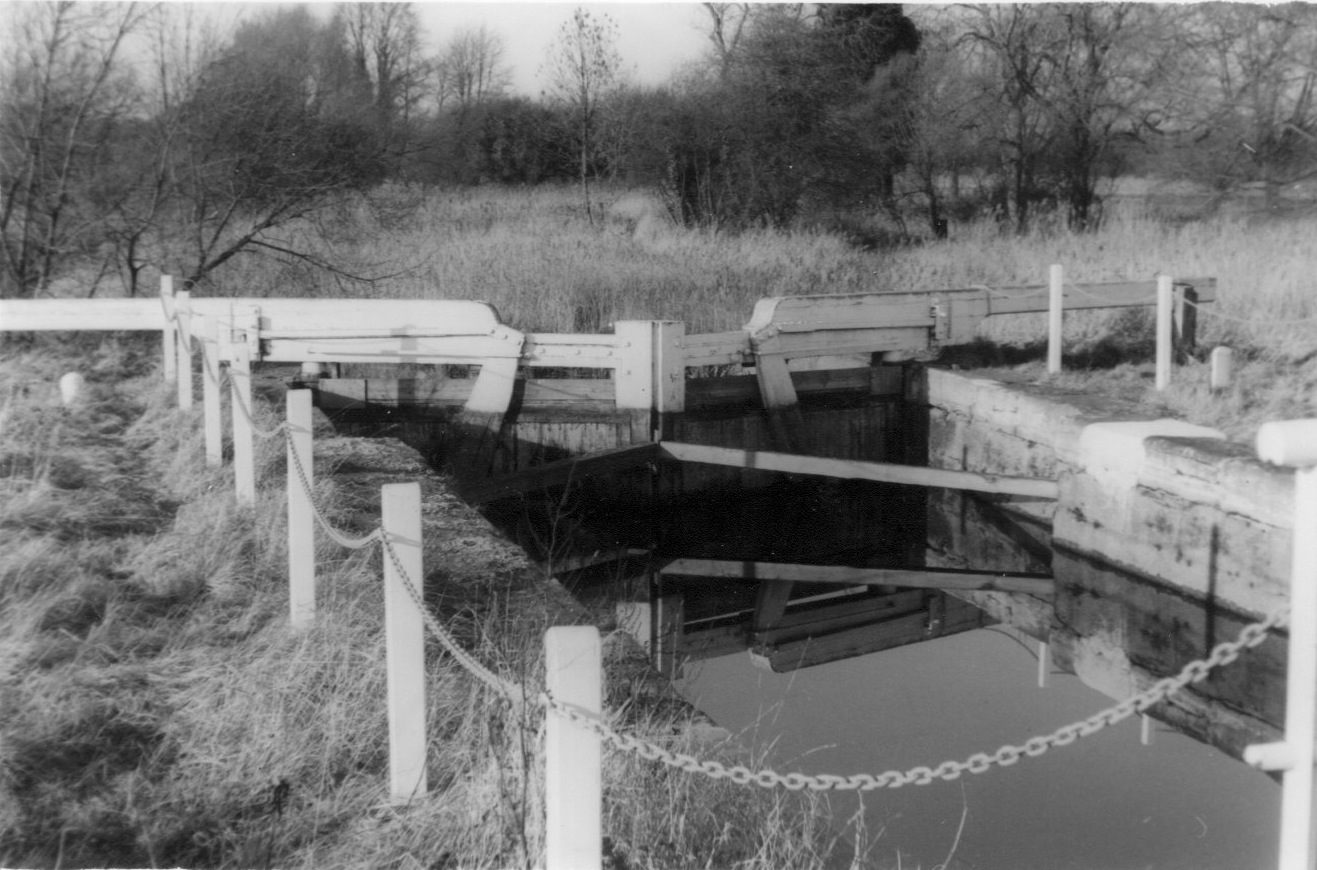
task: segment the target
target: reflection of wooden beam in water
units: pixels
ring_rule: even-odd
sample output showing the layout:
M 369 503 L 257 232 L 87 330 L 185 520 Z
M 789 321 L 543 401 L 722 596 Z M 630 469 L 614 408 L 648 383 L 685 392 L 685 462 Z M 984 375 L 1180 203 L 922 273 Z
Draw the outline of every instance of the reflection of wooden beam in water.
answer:
M 940 595 L 930 599 L 929 606 L 920 612 L 827 634 L 814 634 L 790 641 L 780 642 L 760 651 L 774 672 L 783 672 L 882 651 L 979 628 L 993 623 L 983 612 L 965 602 Z
M 1055 581 L 1044 575 L 997 572 L 990 573 L 947 569 L 894 569 L 756 562 L 742 562 L 706 559 L 676 559 L 660 568 L 662 574 L 670 575 L 740 579 L 754 581 L 786 581 L 898 587 L 947 590 L 984 590 L 1025 593 L 1036 596 L 1053 595 Z
M 781 672 L 867 654 L 993 624 L 993 620 L 971 605 L 936 592 L 913 590 L 877 595 L 871 589 L 854 588 L 842 595 L 834 593 L 792 600 L 776 626 L 752 636 L 750 631 L 754 610 L 744 609 L 685 624 L 679 652 L 685 661 L 712 658 L 751 649 L 769 668 Z

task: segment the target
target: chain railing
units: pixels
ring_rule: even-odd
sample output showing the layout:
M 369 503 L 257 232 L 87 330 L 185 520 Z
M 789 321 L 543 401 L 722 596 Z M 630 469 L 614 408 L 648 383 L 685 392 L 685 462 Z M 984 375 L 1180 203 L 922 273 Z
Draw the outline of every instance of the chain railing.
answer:
M 305 492 L 317 525 L 338 545 L 356 550 L 377 543 L 402 580 L 402 588 L 419 613 L 428 632 L 471 676 L 506 699 L 518 704 L 533 696 L 539 705 L 589 730 L 619 750 L 689 772 L 745 784 L 801 790 L 867 791 L 957 779 L 965 773 L 983 773 L 995 767 L 1011 766 L 1026 757 L 1037 757 L 1054 748 L 1065 746 L 1153 707 L 1187 686 L 1202 681 L 1215 669 L 1233 663 L 1244 650 L 1259 645 L 1272 629 L 1286 623 L 1284 610 L 1245 627 L 1235 640 L 1218 644 L 1207 657 L 1187 664 L 1176 676 L 1162 679 L 1143 692 L 1081 720 L 1015 745 L 1004 745 L 992 753 L 978 752 L 962 760 L 947 760 L 933 766 L 920 765 L 904 771 L 889 770 L 878 774 L 863 773 L 850 775 L 789 773 L 782 774 L 770 769 L 753 770 L 671 751 L 651 741 L 619 732 L 607 724 L 606 718 L 557 701 L 546 691 L 536 693 L 495 673 L 465 649 L 427 607 L 415 579 L 408 574 L 389 534 L 381 526 L 364 536 L 352 536 L 336 528 L 316 501 L 308 473 L 296 449 L 288 452 L 296 478 Z M 240 400 L 234 404 L 259 436 L 270 439 L 281 434 L 291 440 L 292 428 L 287 421 L 267 431 L 256 426 L 253 411 Z
M 1219 643 L 1206 658 L 1189 663 L 1174 677 L 1162 679 L 1147 690 L 1083 720 L 1065 726 L 1045 735 L 1032 737 L 1018 745 L 1004 745 L 993 753 L 976 753 L 961 761 L 945 761 L 933 767 L 917 766 L 907 770 L 845 776 L 831 774 L 809 775 L 801 773 L 780 774 L 770 769 L 752 770 L 742 766 L 728 767 L 716 761 L 703 761 L 682 753 L 674 753 L 654 743 L 615 731 L 601 717 L 591 716 L 575 708 L 557 703 L 545 693 L 540 698 L 549 709 L 596 733 L 618 749 L 686 771 L 744 784 L 802 790 L 868 791 L 914 785 L 927 785 L 939 780 L 955 780 L 965 773 L 983 773 L 996 766 L 1011 766 L 1025 757 L 1040 757 L 1052 748 L 1070 745 L 1082 737 L 1090 736 L 1135 714 L 1142 713 L 1189 685 L 1203 680 L 1215 669 L 1235 661 L 1243 650 L 1262 644 L 1271 629 L 1283 625 L 1287 617 L 1283 610 L 1245 627 L 1234 641 Z
M 1079 721 L 991 752 L 976 752 L 962 759 L 877 773 L 833 774 L 781 773 L 768 768 L 754 769 L 674 751 L 648 739 L 620 731 L 607 723 L 617 718 L 599 706 L 592 708 L 559 700 L 549 687 L 538 692 L 501 676 L 468 651 L 426 605 L 420 583 L 420 541 L 390 533 L 388 508 L 383 523 L 364 536 L 354 536 L 336 528 L 315 497 L 312 475 L 294 441 L 294 431 L 305 433 L 291 418 L 268 430 L 259 426 L 248 400 L 250 380 L 238 390 L 232 371 L 216 372 L 209 353 L 203 353 L 204 374 L 220 389 L 228 382 L 232 404 L 253 435 L 267 441 L 282 434 L 287 440 L 290 487 L 295 479 L 315 522 L 338 546 L 358 550 L 379 543 L 387 567 L 384 584 L 402 592 L 420 618 L 420 624 L 469 675 L 502 697 L 519 706 L 530 700 L 551 716 L 570 722 L 620 751 L 687 772 L 740 784 L 797 791 L 871 791 L 953 780 L 1044 755 L 1051 750 L 1066 746 L 1150 709 L 1237 659 L 1243 652 L 1261 644 L 1273 629 L 1287 625 L 1287 610 L 1281 610 L 1244 627 L 1235 639 L 1217 644 L 1206 657 L 1186 664 L 1175 676 L 1160 679 L 1145 690 Z M 424 790 L 424 736 L 420 738 L 420 789 Z M 390 698 L 391 768 L 393 764 L 394 704 Z M 992 296 L 1034 296 L 1042 293 L 1012 294 L 981 287 Z M 1069 289 L 1083 296 L 1102 298 L 1068 283 Z M 422 736 L 424 705 L 411 701 L 411 710 L 420 710 Z M 390 636 L 390 678 L 393 682 L 393 640 Z M 184 321 L 175 311 L 168 318 L 181 327 Z M 420 528 L 418 488 L 414 522 Z M 189 345 L 193 337 L 180 327 L 179 334 Z M 405 559 L 398 550 L 404 545 L 413 549 Z M 423 656 L 418 654 L 413 670 L 423 666 Z M 241 376 L 250 379 L 250 369 L 244 364 Z M 1184 299 L 1186 304 L 1202 310 L 1193 300 Z M 1146 304 L 1156 297 L 1129 304 Z M 385 634 L 394 630 L 390 621 Z

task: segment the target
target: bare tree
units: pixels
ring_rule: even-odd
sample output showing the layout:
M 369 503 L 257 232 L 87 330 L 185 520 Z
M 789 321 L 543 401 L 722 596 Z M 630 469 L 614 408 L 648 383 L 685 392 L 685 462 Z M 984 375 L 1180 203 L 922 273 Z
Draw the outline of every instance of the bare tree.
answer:
M 1030 219 L 1032 206 L 1044 195 L 1041 180 L 1044 163 L 1053 145 L 1056 131 L 1043 96 L 1051 90 L 1058 70 L 1053 49 L 1055 41 L 1055 22 L 1041 7 L 1012 4 L 975 6 L 970 10 L 969 27 L 961 43 L 978 52 L 977 59 L 989 70 L 991 86 L 983 97 L 997 100 L 996 126 L 993 134 L 1000 157 L 1003 180 L 994 206 L 1003 218 L 1011 214 L 1018 229 L 1024 230 Z
M 342 26 L 349 50 L 358 87 L 372 93 L 378 122 L 383 129 L 397 122 L 409 122 L 415 107 L 423 95 L 427 69 L 421 53 L 421 26 L 411 3 L 362 3 L 338 3 L 334 16 Z
M 94 194 L 110 177 L 107 144 L 114 138 L 118 123 L 132 111 L 138 94 L 121 61 L 125 39 L 140 25 L 147 10 L 134 4 L 79 4 L 63 3 L 13 4 L 6 9 L 16 50 L 5 56 L 0 117 L 0 263 L 4 295 L 30 296 L 46 287 L 58 262 L 66 258 L 93 252 L 103 240 Z
M 501 38 L 482 24 L 478 27 L 461 29 L 452 36 L 435 65 L 440 74 L 440 106 L 455 102 L 459 111 L 465 112 L 503 95 L 511 80 L 511 72 L 505 61 L 505 47 Z
M 589 183 L 596 147 L 595 140 L 603 96 L 617 83 L 621 73 L 622 59 L 616 48 L 617 25 L 608 14 L 598 18 L 578 7 L 570 20 L 561 26 L 557 43 L 551 48 L 547 68 L 551 96 L 569 108 L 577 135 L 579 154 L 579 176 L 584 206 L 592 223 Z
M 1187 94 L 1185 115 L 1180 125 L 1195 132 L 1188 165 L 1199 180 L 1204 180 L 1223 195 L 1248 182 L 1261 182 L 1268 209 L 1277 206 L 1281 187 L 1317 176 L 1317 106 L 1313 103 L 1317 80 L 1317 8 L 1307 4 L 1265 6 L 1249 4 L 1204 4 L 1185 11 L 1184 56 L 1196 76 L 1194 89 Z
M 984 99 L 999 105 L 994 132 L 1003 178 L 996 204 L 1003 216 L 1010 215 L 1020 230 L 1028 225 L 1034 206 L 1045 199 L 1066 203 L 1070 225 L 1081 230 L 1098 220 L 1097 181 L 1116 172 L 1115 144 L 1124 139 L 1136 139 L 1165 115 L 1168 78 L 1181 61 L 1168 37 L 1168 11 L 1155 5 L 1134 3 L 989 5 L 970 7 L 961 43 L 974 50 L 973 57 L 986 73 Z
M 914 96 L 905 106 L 909 128 L 905 135 L 907 170 L 906 180 L 913 184 L 903 195 L 923 200 L 930 229 L 938 239 L 947 236 L 950 208 L 962 200 L 962 178 L 983 155 L 995 107 L 982 97 L 986 89 L 980 72 L 957 44 L 956 22 L 939 11 L 919 21 L 922 45 L 909 83 Z M 869 86 L 870 90 L 887 91 L 885 76 L 879 75 Z
M 1060 194 L 1066 202 L 1070 227 L 1083 230 L 1094 226 L 1100 219 L 1099 181 L 1103 177 L 1114 177 L 1120 169 L 1114 146 L 1123 139 L 1133 141 L 1141 138 L 1150 118 L 1164 114 L 1167 95 L 1163 86 L 1180 63 L 1179 54 L 1173 50 L 1165 9 L 1152 4 L 1132 3 L 1098 4 L 1064 4 L 1054 8 L 1058 20 L 1056 53 L 1058 73 L 1045 100 L 1055 120 Z
M 311 216 L 345 194 L 375 184 L 387 174 L 390 139 L 376 122 L 379 104 L 342 71 L 351 64 L 336 24 L 321 25 L 302 7 L 294 7 L 242 24 L 228 47 L 209 64 L 173 116 L 168 155 L 172 217 L 169 226 L 186 251 L 183 272 L 187 284 L 195 283 L 238 255 L 260 250 L 333 270 L 334 264 L 296 244 L 284 230 L 300 218 Z
M 735 57 L 747 24 L 757 9 L 763 8 L 750 3 L 719 3 L 707 2 L 702 4 L 709 16 L 709 28 L 708 36 L 713 48 L 714 59 L 718 66 L 720 77 L 726 78 Z

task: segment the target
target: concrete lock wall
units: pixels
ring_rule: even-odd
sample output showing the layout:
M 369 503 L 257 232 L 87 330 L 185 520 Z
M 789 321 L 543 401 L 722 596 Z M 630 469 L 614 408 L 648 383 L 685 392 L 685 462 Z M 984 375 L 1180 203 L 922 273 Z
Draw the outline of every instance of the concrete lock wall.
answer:
M 1113 699 L 1128 697 L 1206 654 L 1215 643 L 1234 638 L 1241 627 L 1275 610 L 1288 600 L 1293 494 L 1293 473 L 1255 460 L 1251 446 L 1226 442 L 1219 432 L 1171 420 L 1150 420 L 1133 405 L 1035 384 L 1010 384 L 929 368 L 917 401 L 928 411 L 928 461 L 931 466 L 1058 478 L 1061 495 L 1056 503 L 990 500 L 934 491 L 929 502 L 929 563 L 986 570 L 1052 571 L 1058 582 L 1052 601 L 996 593 L 965 594 L 995 617 L 1049 643 L 1055 662 Z M 1274 633 L 1263 644 L 1211 678 L 1153 710 L 1157 717 L 1237 757 L 1248 743 L 1274 738 L 1283 719 L 1285 640 Z
M 1004 507 L 1042 520 L 1050 515 L 1054 546 L 1116 567 L 1253 616 L 1267 615 L 1287 600 L 1293 502 L 1293 472 L 1254 460 L 1251 446 L 1228 443 L 1218 431 L 1173 420 L 1140 418 L 1130 406 L 1029 385 L 1010 384 L 929 368 L 925 396 L 929 409 L 929 464 L 934 466 L 1059 479 L 1062 493 L 1056 505 L 1023 503 Z

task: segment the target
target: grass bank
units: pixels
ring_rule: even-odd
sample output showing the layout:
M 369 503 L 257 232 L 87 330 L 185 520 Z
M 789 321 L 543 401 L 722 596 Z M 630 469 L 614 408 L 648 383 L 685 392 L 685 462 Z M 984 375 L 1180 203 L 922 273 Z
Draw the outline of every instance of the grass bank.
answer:
M 436 645 L 427 649 L 430 793 L 403 809 L 388 806 L 380 563 L 374 551 L 343 552 L 322 541 L 316 627 L 296 634 L 287 627 L 282 449 L 268 442 L 258 451 L 259 496 L 253 509 L 236 506 L 226 471 L 205 469 L 197 415 L 177 411 L 153 364 L 157 348 L 150 340 L 99 338 L 5 344 L 0 372 L 0 659 L 0 865 L 20 867 L 123 866 L 401 868 L 532 867 L 542 863 L 542 716 L 522 716 L 475 681 Z M 848 863 L 853 849 L 833 828 L 825 799 L 717 783 L 611 751 L 605 758 L 605 829 L 610 867 L 822 867 Z M 507 677 L 538 687 L 542 668 L 541 634 L 547 625 L 583 619 L 509 543 L 494 539 L 481 519 L 447 495 L 426 538 L 427 597 L 471 651 Z M 688 710 L 643 687 L 621 645 L 611 642 L 609 707 L 622 727 L 674 749 L 737 761 L 736 747 L 707 745 Z M 365 532 L 377 512 L 347 474 L 357 445 L 347 443 L 318 458 L 317 501 L 338 526 Z M 76 410 L 57 405 L 58 375 L 75 367 L 87 374 L 91 396 Z M 452 555 L 482 541 L 479 558 L 462 560 Z M 262 406 L 262 426 L 274 426 L 278 413 Z
M 859 250 L 838 235 L 820 231 L 761 231 L 732 235 L 672 227 L 645 193 L 621 190 L 603 194 L 602 218 L 587 219 L 573 188 L 508 188 L 454 191 L 392 189 L 341 205 L 335 214 L 298 230 L 297 242 L 375 280 L 359 283 L 288 261 L 271 270 L 268 261 L 252 259 L 222 275 L 213 292 L 254 295 L 338 295 L 479 299 L 493 303 L 508 323 L 529 331 L 609 331 L 616 319 L 683 319 L 691 332 L 725 331 L 745 324 L 756 301 L 766 296 L 1046 284 L 1050 264 L 1061 263 L 1073 283 L 1154 279 L 1157 273 L 1218 278 L 1218 301 L 1202 310 L 1198 327 L 1203 354 L 1216 345 L 1231 345 L 1238 353 L 1239 386 L 1227 396 L 1208 396 L 1206 366 L 1192 365 L 1169 394 L 1145 388 L 1153 349 L 1151 310 L 1068 314 L 1065 329 L 1071 380 L 1123 390 L 1137 389 L 1150 408 L 1226 429 L 1234 437 L 1248 438 L 1265 419 L 1310 415 L 1317 410 L 1308 389 L 1317 355 L 1317 280 L 1311 241 L 1317 234 L 1317 217 L 1276 218 L 1225 213 L 1200 220 L 1167 220 L 1132 199 L 1115 209 L 1099 232 L 1081 234 L 1045 227 L 1021 237 L 988 222 L 954 226 L 950 240 L 877 251 Z M 1040 356 L 1046 315 L 1019 315 L 991 320 L 980 330 L 985 347 L 1001 351 L 981 358 L 986 365 Z M 1132 367 L 1111 379 L 1108 373 L 1122 366 Z

